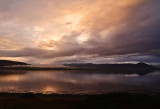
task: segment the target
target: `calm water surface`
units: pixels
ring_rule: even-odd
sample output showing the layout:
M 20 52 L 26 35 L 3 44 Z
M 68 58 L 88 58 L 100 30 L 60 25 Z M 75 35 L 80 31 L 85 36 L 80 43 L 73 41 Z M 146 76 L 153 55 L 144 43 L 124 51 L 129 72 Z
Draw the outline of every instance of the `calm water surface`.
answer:
M 0 71 L 0 92 L 21 93 L 21 92 L 26 93 L 26 92 L 41 93 L 48 94 L 52 93 L 69 94 L 97 94 L 113 92 L 160 92 L 160 71 L 156 71 L 148 73 L 144 75 L 140 75 L 135 73 L 130 74 L 126 74 L 120 73 L 122 74 L 102 73 L 97 73 L 81 71 Z

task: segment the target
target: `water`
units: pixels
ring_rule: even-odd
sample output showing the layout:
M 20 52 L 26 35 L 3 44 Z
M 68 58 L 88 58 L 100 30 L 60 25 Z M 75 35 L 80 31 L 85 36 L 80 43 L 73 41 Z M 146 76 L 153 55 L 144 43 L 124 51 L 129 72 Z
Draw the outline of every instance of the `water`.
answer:
M 145 92 L 149 93 L 160 92 L 160 71 L 156 71 L 141 75 L 134 73 L 130 74 L 124 73 L 115 74 L 109 73 L 104 73 L 81 71 L 0 71 L 0 92 L 21 93 L 31 92 L 34 93 L 41 93 L 48 94 L 52 93 L 67 94 L 101 94 L 113 92 Z

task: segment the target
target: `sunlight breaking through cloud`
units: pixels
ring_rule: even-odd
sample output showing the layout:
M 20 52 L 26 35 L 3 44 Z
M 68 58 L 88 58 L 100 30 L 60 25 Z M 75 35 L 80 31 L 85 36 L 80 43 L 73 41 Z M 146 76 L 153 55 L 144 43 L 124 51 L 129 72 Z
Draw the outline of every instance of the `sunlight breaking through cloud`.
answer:
M 131 61 L 139 61 L 139 58 L 134 59 L 134 56 L 148 56 L 148 58 L 154 58 L 155 60 L 159 59 L 159 56 L 155 55 L 159 53 L 160 43 L 159 33 L 160 23 L 159 24 L 160 15 L 158 10 L 160 10 L 160 0 L 106 0 L 83 0 L 79 1 L 71 0 L 25 0 L 16 0 L 12 1 L 8 0 L 0 0 L 0 57 L 4 59 L 8 59 L 9 58 L 13 60 L 21 59 L 24 61 L 31 63 L 35 61 L 39 63 L 56 63 L 75 62 L 79 61 L 84 62 L 87 60 L 92 60 L 92 62 L 100 62 L 99 58 L 102 58 L 102 60 L 109 60 L 104 62 L 110 62 L 109 58 L 105 58 L 111 56 L 114 60 L 121 61 L 127 61 L 126 56 L 131 55 L 133 56 Z M 149 59 L 142 58 L 148 62 Z

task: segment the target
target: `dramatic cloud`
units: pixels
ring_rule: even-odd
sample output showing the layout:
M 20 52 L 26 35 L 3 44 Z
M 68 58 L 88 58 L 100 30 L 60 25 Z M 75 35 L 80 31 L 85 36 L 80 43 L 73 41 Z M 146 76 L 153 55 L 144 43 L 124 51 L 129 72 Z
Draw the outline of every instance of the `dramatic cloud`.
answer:
M 160 25 L 160 12 L 159 14 L 160 6 L 160 0 L 99 0 L 78 0 L 80 1 L 72 0 L 0 0 L 0 59 L 8 59 L 19 60 L 21 59 L 28 62 L 47 63 L 54 63 L 79 62 L 95 62 L 99 63 L 112 62 L 129 62 L 141 61 L 154 63 L 159 57 L 160 41 L 160 31 L 159 33 Z M 131 58 L 126 58 L 129 56 Z

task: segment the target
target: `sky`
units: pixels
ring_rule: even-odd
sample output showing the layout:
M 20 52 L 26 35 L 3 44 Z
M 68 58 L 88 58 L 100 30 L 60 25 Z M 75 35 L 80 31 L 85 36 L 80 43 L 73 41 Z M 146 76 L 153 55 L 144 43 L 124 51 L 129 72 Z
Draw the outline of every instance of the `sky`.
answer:
M 0 0 L 0 59 L 19 61 L 23 61 L 28 63 L 37 64 L 53 64 L 76 63 L 128 63 L 145 62 L 153 64 L 160 64 L 160 0 Z

